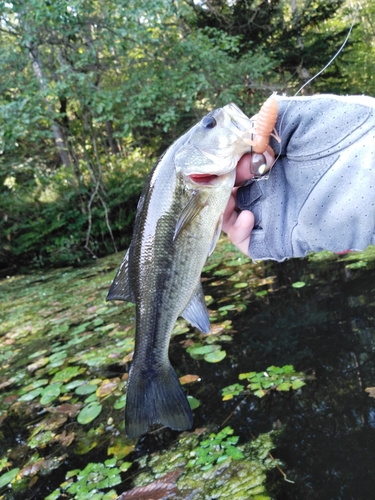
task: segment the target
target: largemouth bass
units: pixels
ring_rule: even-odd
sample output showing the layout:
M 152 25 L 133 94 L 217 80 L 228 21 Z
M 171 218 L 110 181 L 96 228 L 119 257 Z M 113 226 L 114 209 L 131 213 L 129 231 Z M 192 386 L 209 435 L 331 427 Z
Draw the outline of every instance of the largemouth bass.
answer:
M 221 231 L 222 216 L 235 181 L 235 167 L 241 156 L 250 149 L 248 141 L 242 137 L 252 126 L 251 120 L 233 103 L 208 114 L 197 124 L 173 143 L 155 165 L 149 176 L 138 205 L 132 241 L 108 294 L 107 300 L 121 300 L 134 302 L 136 306 L 136 327 L 135 350 L 128 381 L 125 414 L 126 433 L 131 439 L 146 433 L 151 424 L 160 423 L 175 430 L 185 430 L 192 427 L 193 419 L 189 404 L 176 374 L 169 361 L 168 351 L 171 334 L 178 316 L 182 316 L 202 332 L 209 333 L 210 324 L 200 277 L 203 266 L 214 248 Z

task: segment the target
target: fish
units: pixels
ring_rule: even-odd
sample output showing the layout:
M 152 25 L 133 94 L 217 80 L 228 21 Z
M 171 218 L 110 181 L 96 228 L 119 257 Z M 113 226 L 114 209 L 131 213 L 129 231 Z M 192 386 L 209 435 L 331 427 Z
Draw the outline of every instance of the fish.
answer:
M 125 431 L 128 437 L 137 438 L 144 434 L 155 424 L 161 424 L 174 430 L 181 431 L 189 429 L 194 425 L 191 409 L 168 355 L 171 334 L 177 319 L 180 315 L 202 332 L 207 334 L 210 330 L 210 321 L 201 282 L 201 273 L 208 256 L 213 252 L 221 232 L 223 214 L 235 182 L 235 171 L 238 160 L 249 150 L 249 141 L 242 137 L 252 128 L 253 122 L 233 102 L 209 113 L 171 145 L 159 159 L 149 174 L 138 203 L 131 243 L 109 290 L 107 300 L 121 300 L 135 303 L 135 348 L 127 385 L 125 413 Z

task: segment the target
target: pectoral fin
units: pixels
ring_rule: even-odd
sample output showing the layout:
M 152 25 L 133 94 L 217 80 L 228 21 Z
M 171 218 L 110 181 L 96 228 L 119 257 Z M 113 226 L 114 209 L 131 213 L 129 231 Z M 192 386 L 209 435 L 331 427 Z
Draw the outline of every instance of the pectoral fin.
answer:
M 201 283 L 200 282 L 191 300 L 181 315 L 185 319 L 190 322 L 193 326 L 197 328 L 204 333 L 209 333 L 210 329 L 210 323 L 209 319 L 203 291 Z
M 128 270 L 129 250 L 128 250 L 113 281 L 107 296 L 106 299 L 107 301 L 114 300 L 119 300 L 131 302 L 134 302 L 132 295 L 128 274 Z
M 182 230 L 192 221 L 193 221 L 196 216 L 200 214 L 201 210 L 203 209 L 205 205 L 202 201 L 201 196 L 199 191 L 194 191 L 192 197 L 188 203 L 181 212 L 176 224 L 174 235 L 174 240 Z

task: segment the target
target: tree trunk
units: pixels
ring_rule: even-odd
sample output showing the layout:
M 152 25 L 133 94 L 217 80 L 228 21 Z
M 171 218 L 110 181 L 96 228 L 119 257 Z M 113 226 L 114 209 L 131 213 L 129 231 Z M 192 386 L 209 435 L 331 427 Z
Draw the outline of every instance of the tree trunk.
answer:
M 56 146 L 59 152 L 62 164 L 66 167 L 70 166 L 70 162 L 69 158 L 68 151 L 62 131 L 59 125 L 52 120 L 52 130 L 54 137 Z M 42 67 L 37 48 L 36 48 L 29 44 L 28 46 L 30 58 L 31 58 L 34 72 L 39 82 L 40 86 L 43 91 L 46 91 L 46 81 L 43 72 Z M 48 102 L 47 107 L 52 117 L 54 113 L 52 106 Z
M 112 121 L 108 120 L 107 122 L 106 120 L 106 127 L 108 143 L 113 154 L 117 154 L 119 152 L 119 148 L 115 138 L 113 136 L 113 132 Z

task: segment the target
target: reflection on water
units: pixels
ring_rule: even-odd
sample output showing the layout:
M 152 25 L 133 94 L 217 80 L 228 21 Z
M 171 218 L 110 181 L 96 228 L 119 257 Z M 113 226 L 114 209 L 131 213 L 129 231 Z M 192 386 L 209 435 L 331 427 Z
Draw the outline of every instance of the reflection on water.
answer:
M 375 386 L 375 267 L 372 261 L 349 267 L 348 256 L 315 261 L 295 260 L 280 264 L 267 262 L 264 266 L 264 276 L 275 276 L 266 296 L 248 305 L 247 310 L 233 317 L 233 326 L 236 331 L 232 345 L 226 347 L 228 358 L 212 374 L 202 366 L 202 375 L 209 385 L 216 383 L 221 376 L 223 386 L 236 382 L 239 373 L 251 370 L 260 371 L 271 365 L 293 364 L 297 370 L 312 375 L 305 387 L 296 394 L 274 393 L 259 401 L 254 395 L 240 405 L 228 423 L 245 438 L 275 428 L 282 428 L 274 455 L 283 460 L 288 478 L 294 480 L 294 484 L 284 482 L 277 470 L 270 480 L 270 486 L 276 499 L 364 499 L 375 498 L 375 400 L 365 389 Z M 220 403 L 220 416 L 227 416 L 241 400 L 239 396 L 228 403 Z M 212 420 L 213 408 L 201 411 L 202 424 L 206 419 Z M 290 285 L 298 281 L 306 281 L 306 287 L 295 289 Z M 213 405 L 218 404 L 219 397 L 211 399 Z

